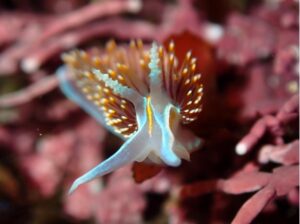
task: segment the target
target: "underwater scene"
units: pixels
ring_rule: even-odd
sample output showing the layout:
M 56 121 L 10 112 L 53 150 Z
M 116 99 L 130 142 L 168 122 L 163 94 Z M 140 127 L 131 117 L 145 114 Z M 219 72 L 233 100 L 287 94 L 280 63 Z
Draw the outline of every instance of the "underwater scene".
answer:
M 0 0 L 0 224 L 294 224 L 299 223 L 299 1 L 295 0 L 35 0 Z

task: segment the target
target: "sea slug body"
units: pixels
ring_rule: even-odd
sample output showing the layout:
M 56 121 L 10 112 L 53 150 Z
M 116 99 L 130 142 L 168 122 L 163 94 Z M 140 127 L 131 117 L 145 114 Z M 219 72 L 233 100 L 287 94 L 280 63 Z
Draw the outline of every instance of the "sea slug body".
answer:
M 201 75 L 196 72 L 196 61 L 189 50 L 180 66 L 174 50 L 175 46 L 174 42 L 170 42 L 167 50 L 162 46 L 154 42 L 149 50 L 144 47 L 141 40 L 130 42 L 129 47 L 119 46 L 113 41 L 108 42 L 105 51 L 87 53 L 83 51 L 76 50 L 63 55 L 63 59 L 66 65 L 57 70 L 57 74 L 60 81 L 60 86 L 65 95 L 78 104 L 88 113 L 109 130 L 123 139 L 125 143 L 113 155 L 77 179 L 73 184 L 70 190 L 71 193 L 80 185 L 93 179 L 111 172 L 129 163 L 136 161 L 142 161 L 146 159 L 156 163 L 164 163 L 170 166 L 180 166 L 181 158 L 189 160 L 189 150 L 199 146 L 200 139 L 180 124 L 192 122 L 196 119 L 201 111 L 201 100 L 203 93 L 203 87 L 200 79 Z

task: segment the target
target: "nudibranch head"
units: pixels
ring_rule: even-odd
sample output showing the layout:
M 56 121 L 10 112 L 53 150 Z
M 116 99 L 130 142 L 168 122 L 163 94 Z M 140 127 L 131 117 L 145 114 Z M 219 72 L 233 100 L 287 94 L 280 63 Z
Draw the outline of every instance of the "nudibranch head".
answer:
M 171 166 L 178 166 L 181 162 L 180 158 L 189 159 L 189 149 L 199 146 L 199 139 L 190 132 L 180 127 L 180 123 L 188 123 L 194 121 L 198 116 L 201 110 L 201 100 L 203 93 L 203 87 L 200 79 L 201 75 L 197 73 L 196 60 L 192 55 L 192 51 L 188 51 L 180 65 L 175 53 L 175 42 L 170 42 L 167 49 L 153 42 L 151 49 L 144 48 L 142 40 L 131 41 L 129 46 L 117 46 L 113 40 L 107 43 L 105 50 L 88 52 L 76 50 L 63 55 L 63 59 L 68 68 L 62 68 L 57 72 L 63 92 L 111 131 L 124 139 L 125 143 L 115 154 L 76 180 L 72 186 L 71 191 L 75 190 L 79 185 L 99 176 L 104 175 L 128 163 L 135 161 L 142 161 L 147 158 L 154 162 L 163 162 Z

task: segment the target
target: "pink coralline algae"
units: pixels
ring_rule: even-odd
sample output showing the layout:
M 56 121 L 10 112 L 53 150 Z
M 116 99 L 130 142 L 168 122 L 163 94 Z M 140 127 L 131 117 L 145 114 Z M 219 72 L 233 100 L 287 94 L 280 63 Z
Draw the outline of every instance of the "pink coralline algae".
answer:
M 214 191 L 219 191 L 230 194 L 239 194 L 259 191 L 245 202 L 231 223 L 251 223 L 256 216 L 276 197 L 288 196 L 298 191 L 299 183 L 299 140 L 295 140 L 290 143 L 285 144 L 282 138 L 286 132 L 287 126 L 292 126 L 299 121 L 299 97 L 295 96 L 285 104 L 275 117 L 267 115 L 256 122 L 250 131 L 238 144 L 236 148 L 237 153 L 243 155 L 247 153 L 267 134 L 271 137 L 269 141 L 277 145 L 268 144 L 261 147 L 258 153 L 258 160 L 256 164 L 250 162 L 241 170 L 228 179 L 224 179 L 204 181 L 189 185 L 183 187 L 181 193 L 183 197 L 187 197 L 205 194 Z M 273 169 L 271 173 L 260 171 L 264 165 L 272 162 L 280 165 Z
M 248 224 L 253 223 L 297 223 L 299 215 L 299 12 L 299 4 L 293 0 L 236 1 L 222 0 L 217 2 L 205 0 L 198 1 L 188 0 L 163 1 L 155 0 L 124 0 L 96 1 L 85 0 L 43 1 L 17 1 L 7 0 L 0 2 L 0 223 L 106 223 L 111 224 L 169 223 L 173 224 L 220 223 Z M 176 55 L 179 61 L 183 60 L 187 51 L 191 49 L 197 63 L 203 84 L 202 110 L 197 120 L 183 126 L 200 138 L 200 145 L 191 152 L 189 161 L 183 161 L 179 167 L 168 167 L 163 165 L 144 162 L 135 162 L 94 180 L 82 186 L 69 196 L 68 191 L 74 179 L 112 155 L 123 143 L 121 139 L 107 132 L 104 128 L 61 93 L 55 72 L 62 64 L 60 54 L 73 49 L 83 49 L 90 54 L 97 52 L 112 38 L 119 46 L 138 38 L 143 41 L 145 48 L 150 48 L 153 41 L 165 46 L 174 41 Z M 178 136 L 183 139 L 190 136 Z
M 227 28 L 224 36 L 219 43 L 219 47 L 218 52 L 219 56 L 229 61 L 230 63 L 243 65 L 248 63 L 256 59 L 265 58 L 269 56 L 275 48 L 276 40 L 275 32 L 271 25 L 255 17 L 250 17 L 237 14 L 237 15 L 234 14 L 229 17 Z M 257 24 L 254 27 L 253 24 Z
M 238 65 L 242 73 L 246 73 L 245 91 L 241 94 L 243 99 L 249 102 L 243 109 L 244 116 L 254 116 L 257 112 L 262 114 L 273 113 L 290 97 L 294 94 L 298 92 L 298 69 L 299 63 L 298 38 L 298 21 L 293 19 L 295 14 L 298 14 L 297 7 L 292 3 L 278 3 L 277 7 L 266 7 L 266 5 L 258 6 L 254 6 L 250 15 L 234 14 L 229 16 L 224 34 L 218 44 L 218 56 L 222 59 L 234 65 Z M 257 63 L 259 59 L 262 63 Z
M 76 191 L 71 195 L 66 197 L 64 208 L 67 214 L 71 215 L 80 219 L 84 219 L 89 218 L 95 211 L 95 218 L 102 223 L 141 223 L 142 219 L 142 212 L 145 207 L 145 202 L 143 193 L 139 186 L 135 184 L 131 176 L 130 167 L 124 167 L 112 174 L 105 187 L 98 183 L 91 182 Z

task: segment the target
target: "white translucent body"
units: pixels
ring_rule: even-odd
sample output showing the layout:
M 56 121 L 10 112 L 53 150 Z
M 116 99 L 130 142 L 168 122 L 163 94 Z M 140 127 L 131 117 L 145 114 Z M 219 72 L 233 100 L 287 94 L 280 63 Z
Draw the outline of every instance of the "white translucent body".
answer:
M 171 166 L 179 166 L 181 162 L 181 158 L 189 159 L 189 152 L 187 151 L 199 146 L 200 140 L 190 132 L 179 128 L 179 119 L 170 119 L 171 111 L 178 114 L 179 110 L 173 105 L 162 87 L 161 71 L 158 65 L 159 61 L 157 45 L 153 43 L 150 53 L 150 61 L 149 65 L 150 71 L 149 77 L 150 81 L 150 92 L 148 96 L 142 96 L 135 90 L 122 85 L 117 81 L 110 78 L 107 74 L 103 74 L 100 70 L 93 70 L 93 72 L 99 80 L 104 82 L 106 86 L 113 90 L 114 93 L 132 102 L 135 108 L 138 130 L 125 140 L 124 144 L 110 157 L 74 181 L 70 191 L 71 193 L 80 185 L 89 181 L 97 177 L 102 176 L 119 168 L 129 163 L 136 161 L 142 161 L 147 158 L 155 162 L 163 162 Z M 60 80 L 61 88 L 68 97 L 77 103 L 99 122 L 104 125 L 115 134 L 120 135 L 114 132 L 112 128 L 106 124 L 103 116 L 97 107 L 85 99 L 84 94 L 83 96 L 67 77 L 65 69 L 61 68 L 57 73 Z

